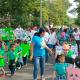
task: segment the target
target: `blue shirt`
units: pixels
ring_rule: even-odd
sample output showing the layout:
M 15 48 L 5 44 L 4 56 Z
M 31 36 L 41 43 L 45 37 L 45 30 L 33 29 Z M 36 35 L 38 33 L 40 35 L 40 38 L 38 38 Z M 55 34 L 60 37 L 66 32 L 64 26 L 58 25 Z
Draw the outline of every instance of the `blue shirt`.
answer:
M 4 49 L 2 48 L 0 48 L 0 56 L 4 56 Z
M 57 75 L 66 75 L 66 68 L 70 65 L 67 63 L 56 63 L 53 67 L 53 71 L 54 69 L 57 73 Z
M 15 60 L 17 58 L 17 54 L 13 51 L 9 51 L 7 55 L 9 60 Z
M 44 49 L 41 45 L 43 38 L 38 36 L 33 36 L 32 41 L 33 44 L 34 42 L 33 52 L 33 56 L 45 56 L 45 47 Z

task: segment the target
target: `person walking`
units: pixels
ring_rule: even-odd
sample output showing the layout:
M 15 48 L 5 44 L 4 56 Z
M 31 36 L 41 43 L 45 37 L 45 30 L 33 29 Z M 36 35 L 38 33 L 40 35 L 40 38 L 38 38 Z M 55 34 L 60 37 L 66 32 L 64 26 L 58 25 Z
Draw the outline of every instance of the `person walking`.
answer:
M 38 68 L 40 62 L 40 70 L 41 80 L 45 80 L 44 75 L 45 61 L 45 48 L 46 48 L 52 53 L 51 49 L 49 49 L 46 45 L 44 41 L 44 37 L 45 31 L 43 28 L 40 28 L 38 32 L 39 33 L 37 33 L 33 36 L 31 46 L 31 50 L 30 48 L 31 54 L 30 59 L 34 58 L 33 59 L 33 63 L 34 61 L 33 66 L 34 64 L 33 76 L 33 80 L 37 80 Z

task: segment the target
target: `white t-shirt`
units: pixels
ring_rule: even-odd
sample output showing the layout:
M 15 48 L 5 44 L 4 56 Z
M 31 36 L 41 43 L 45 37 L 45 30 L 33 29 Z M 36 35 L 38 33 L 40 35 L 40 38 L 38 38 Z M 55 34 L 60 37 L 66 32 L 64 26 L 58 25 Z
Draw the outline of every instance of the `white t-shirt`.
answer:
M 75 40 L 80 40 L 80 32 L 73 32 L 73 37 L 74 35 Z
M 31 38 L 32 38 L 37 31 L 33 30 L 31 30 L 31 36 L 30 34 Z
M 46 43 L 47 44 L 49 37 L 49 33 L 47 32 L 45 32 L 44 39 Z
M 55 45 L 57 41 L 56 33 L 54 32 L 51 34 L 50 35 L 48 40 L 48 44 Z
M 27 37 L 26 38 L 26 42 L 27 40 L 30 44 L 31 42 L 32 36 L 30 35 L 32 35 L 30 31 L 26 31 Z
M 14 34 L 16 38 L 16 39 L 20 39 L 21 41 L 23 31 L 25 31 L 21 28 L 17 28 L 14 30 Z
M 45 48 L 46 46 L 45 40 L 43 36 L 41 44 L 43 46 L 40 48 Z

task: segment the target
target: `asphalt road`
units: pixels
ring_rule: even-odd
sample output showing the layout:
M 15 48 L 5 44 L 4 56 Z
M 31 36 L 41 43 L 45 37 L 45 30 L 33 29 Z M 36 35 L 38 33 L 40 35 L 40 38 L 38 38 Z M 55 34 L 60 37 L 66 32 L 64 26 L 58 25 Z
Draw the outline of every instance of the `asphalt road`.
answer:
M 9 76 L 4 77 L 2 77 L 4 76 L 0 77 L 0 80 L 33 80 L 33 65 L 30 61 L 27 66 L 23 66 L 21 69 L 16 71 L 15 76 L 10 77 L 9 74 L 7 75 Z M 46 80 L 52 80 L 48 78 L 51 77 L 52 75 L 52 67 L 54 63 L 54 58 L 50 57 L 49 56 L 49 60 L 48 63 L 45 63 L 45 76 Z M 8 68 L 6 67 L 5 69 L 7 74 L 8 73 L 9 73 L 10 72 Z M 39 75 L 40 70 L 39 68 L 38 76 L 38 80 L 40 77 L 40 73 Z

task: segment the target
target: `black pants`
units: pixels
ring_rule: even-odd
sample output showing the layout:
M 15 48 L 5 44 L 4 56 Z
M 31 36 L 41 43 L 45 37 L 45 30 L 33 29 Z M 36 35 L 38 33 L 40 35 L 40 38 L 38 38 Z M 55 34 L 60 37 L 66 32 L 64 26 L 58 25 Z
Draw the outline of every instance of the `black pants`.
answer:
M 28 60 L 28 56 L 24 57 L 23 56 L 23 61 L 24 65 L 26 65 Z
M 78 53 L 80 50 L 80 40 L 76 40 L 76 41 L 78 48 Z
M 14 74 L 15 70 L 15 65 L 13 65 L 15 60 L 10 60 L 9 64 L 9 68 L 11 72 L 11 74 Z
M 75 60 L 71 58 L 66 56 L 66 62 L 72 64 L 74 64 Z
M 19 61 L 17 61 L 16 66 L 16 67 L 20 67 L 21 65 Z

